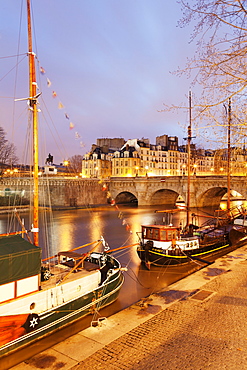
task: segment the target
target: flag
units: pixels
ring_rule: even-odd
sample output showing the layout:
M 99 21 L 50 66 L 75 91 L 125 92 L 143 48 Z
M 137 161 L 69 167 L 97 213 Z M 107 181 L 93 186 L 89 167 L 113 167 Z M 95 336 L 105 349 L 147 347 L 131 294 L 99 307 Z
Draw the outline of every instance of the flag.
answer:
M 67 118 L 69 121 L 69 117 L 67 113 L 65 113 L 66 120 Z
M 74 127 L 74 125 L 71 121 L 70 123 L 70 127 L 68 128 L 73 129 Z
M 40 72 L 41 74 L 45 74 L 45 69 L 42 67 L 40 67 Z
M 57 97 L 57 94 L 54 90 L 52 93 L 53 98 Z
M 58 109 L 63 109 L 64 107 L 62 103 L 60 101 L 58 104 Z
M 75 132 L 75 138 L 78 139 L 80 138 L 80 136 L 78 132 Z
M 51 82 L 47 77 L 47 86 L 50 87 L 51 86 Z

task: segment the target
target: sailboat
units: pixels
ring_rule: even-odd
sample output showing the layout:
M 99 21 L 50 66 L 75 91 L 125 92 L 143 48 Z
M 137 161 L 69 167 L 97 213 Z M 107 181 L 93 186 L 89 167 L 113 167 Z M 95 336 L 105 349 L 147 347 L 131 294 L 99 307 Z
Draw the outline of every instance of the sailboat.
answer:
M 188 176 L 186 214 L 186 229 L 181 231 L 181 227 L 176 227 L 171 224 L 166 225 L 162 224 L 158 225 L 141 225 L 141 232 L 137 232 L 139 243 L 137 250 L 138 256 L 149 270 L 152 264 L 158 266 L 183 264 L 196 260 L 205 264 L 210 264 L 207 258 L 221 251 L 227 251 L 229 247 L 238 247 L 243 244 L 247 243 L 247 227 L 242 223 L 237 224 L 234 220 L 239 218 L 241 214 L 241 210 L 237 209 L 234 211 L 230 209 L 230 171 L 228 168 L 228 206 L 227 212 L 219 217 L 213 218 L 200 227 L 197 226 L 190 222 L 190 146 L 192 137 L 191 122 L 191 92 L 189 95 L 189 102 L 190 122 L 188 128 L 188 135 L 187 139 L 188 145 Z M 230 164 L 230 133 L 228 128 L 228 167 Z M 230 99 L 228 113 L 229 127 L 231 118 L 230 114 L 231 110 Z M 160 211 L 170 214 L 180 210 L 176 210 Z
M 56 255 L 48 257 L 42 261 L 42 251 L 39 245 L 39 208 L 38 157 L 38 111 L 37 107 L 39 95 L 36 90 L 35 55 L 32 48 L 32 30 L 30 0 L 27 1 L 29 77 L 29 110 L 32 115 L 33 135 L 33 192 L 34 196 L 33 203 L 33 210 L 32 241 L 28 232 L 22 224 L 22 231 L 6 234 L 0 236 L 0 356 L 7 355 L 44 337 L 72 323 L 86 315 L 91 314 L 115 301 L 123 284 L 124 280 L 120 262 L 111 255 L 102 236 L 96 241 L 83 246 L 92 249 L 86 253 L 80 253 L 82 246 L 69 251 L 60 252 Z M 102 252 L 95 251 L 99 246 L 103 245 Z M 28 239 L 22 238 L 23 233 Z

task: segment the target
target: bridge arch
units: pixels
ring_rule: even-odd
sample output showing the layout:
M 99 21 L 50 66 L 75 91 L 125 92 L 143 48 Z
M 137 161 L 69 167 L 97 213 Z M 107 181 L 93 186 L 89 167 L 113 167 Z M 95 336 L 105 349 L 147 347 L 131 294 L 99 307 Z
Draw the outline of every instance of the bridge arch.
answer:
M 226 196 L 227 194 L 227 188 L 225 187 L 215 187 L 207 190 L 200 195 L 199 203 L 198 206 L 201 207 L 213 206 L 214 207 L 219 207 L 220 203 L 225 200 L 226 202 L 227 198 Z M 246 199 L 244 195 L 232 189 L 231 190 L 231 194 L 230 196 L 232 201 L 236 200 L 237 201 L 246 201 Z
M 176 191 L 169 189 L 159 189 L 150 195 L 150 204 L 153 205 L 170 205 L 175 206 L 176 201 L 179 195 Z
M 137 206 L 138 202 L 138 198 L 132 193 L 128 191 L 122 191 L 124 192 L 120 192 L 115 198 L 116 205 L 117 204 L 136 204 Z
M 219 207 L 221 201 L 223 197 L 227 192 L 227 188 L 225 187 L 214 187 L 209 189 L 208 189 L 202 193 L 200 195 L 198 198 L 198 207 L 206 207 L 210 206 L 215 207 Z

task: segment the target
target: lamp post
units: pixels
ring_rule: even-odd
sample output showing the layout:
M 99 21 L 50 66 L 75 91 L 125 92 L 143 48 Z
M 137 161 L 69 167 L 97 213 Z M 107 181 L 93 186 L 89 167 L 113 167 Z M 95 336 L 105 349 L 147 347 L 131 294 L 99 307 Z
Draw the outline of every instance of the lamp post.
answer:
M 68 175 L 68 171 L 69 161 L 68 160 L 64 160 L 63 163 L 63 164 L 66 168 L 66 172 L 65 170 L 66 175 Z
M 146 173 L 145 174 L 147 178 L 148 176 L 148 172 L 147 172 L 149 167 L 147 166 L 145 166 Z
M 185 172 L 186 166 L 184 163 L 182 166 L 182 175 L 185 176 Z

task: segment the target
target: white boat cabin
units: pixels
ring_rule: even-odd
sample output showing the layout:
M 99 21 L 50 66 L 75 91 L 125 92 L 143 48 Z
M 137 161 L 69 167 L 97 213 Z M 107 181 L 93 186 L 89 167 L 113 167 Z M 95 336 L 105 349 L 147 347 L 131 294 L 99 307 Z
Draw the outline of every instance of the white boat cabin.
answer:
M 175 251 L 176 250 L 180 251 L 183 250 L 191 250 L 199 248 L 199 241 L 197 236 L 189 236 L 181 238 L 180 229 L 174 226 L 160 225 L 151 225 L 147 226 L 142 226 L 142 239 L 144 244 L 148 243 L 152 243 L 152 248 L 168 251 L 171 250 Z

